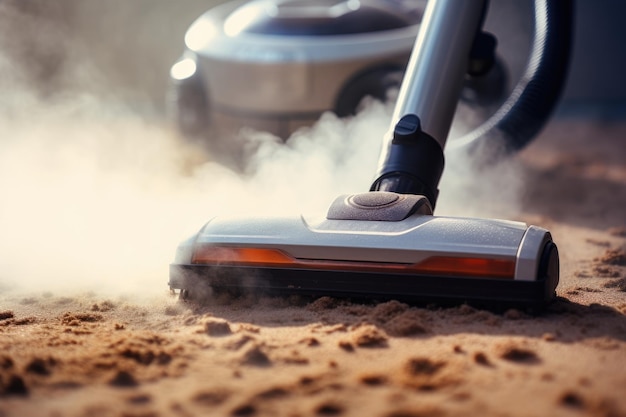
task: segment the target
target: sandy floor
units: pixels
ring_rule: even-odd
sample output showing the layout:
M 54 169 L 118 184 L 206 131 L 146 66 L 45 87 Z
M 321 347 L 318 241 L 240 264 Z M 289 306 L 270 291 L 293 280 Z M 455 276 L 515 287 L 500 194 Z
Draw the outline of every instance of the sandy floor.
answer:
M 187 221 L 197 228 L 196 214 L 206 221 L 202 196 L 215 182 L 215 169 L 190 181 L 177 170 L 187 155 L 151 119 L 133 115 L 133 102 L 116 105 L 127 96 L 154 96 L 160 103 L 166 71 L 180 52 L 182 34 L 170 35 L 177 20 L 182 30 L 198 11 L 179 14 L 180 4 L 163 1 L 164 14 L 146 0 L 127 6 L 77 1 L 62 3 L 19 0 L 0 3 L 0 23 L 7 36 L 0 37 L 0 325 L 0 416 L 162 417 L 167 416 L 370 416 L 393 417 L 460 416 L 626 416 L 626 125 L 592 117 L 562 117 L 552 122 L 537 140 L 514 161 L 512 171 L 498 170 L 488 180 L 489 191 L 442 183 L 442 214 L 494 216 L 524 221 L 550 229 L 561 252 L 561 278 L 557 300 L 539 317 L 515 310 L 498 313 L 465 307 L 410 306 L 394 301 L 364 305 L 336 299 L 218 299 L 202 305 L 183 303 L 166 293 L 167 260 L 173 255 L 174 234 L 167 224 Z M 309 169 L 316 173 L 311 181 L 298 189 L 333 187 L 350 167 L 327 173 L 296 161 L 275 169 L 281 178 Z M 86 281 L 102 289 L 134 283 L 152 294 L 147 298 L 66 289 Z M 248 187 L 227 175 L 218 190 L 258 191 L 265 177 Z M 345 149 L 335 161 L 331 139 L 322 143 L 334 165 L 347 165 L 342 158 L 359 150 Z M 267 182 L 275 193 L 294 189 Z M 352 168 L 369 165 L 356 156 Z M 197 212 L 182 217 L 181 212 L 197 206 Z M 200 11 L 207 1 L 194 1 Z
M 393 301 L 368 305 L 328 298 L 307 302 L 302 300 L 262 299 L 215 300 L 206 306 L 180 303 L 173 297 L 135 303 L 132 299 L 91 294 L 16 293 L 4 288 L 0 300 L 0 416 L 190 416 L 194 415 L 275 416 L 321 415 L 402 417 L 461 415 L 504 416 L 626 416 L 626 218 L 626 145 L 626 125 L 587 119 L 554 121 L 536 142 L 519 157 L 528 180 L 520 219 L 551 229 L 560 249 L 562 266 L 559 299 L 538 317 L 514 309 L 498 314 L 462 305 L 456 308 L 416 307 Z

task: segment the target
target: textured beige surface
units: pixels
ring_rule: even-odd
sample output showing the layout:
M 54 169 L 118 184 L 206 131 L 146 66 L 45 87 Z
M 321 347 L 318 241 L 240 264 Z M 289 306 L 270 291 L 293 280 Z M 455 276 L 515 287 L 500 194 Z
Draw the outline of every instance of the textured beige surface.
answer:
M 535 144 L 520 156 L 520 171 L 525 177 L 525 197 L 519 218 L 550 228 L 561 250 L 562 278 L 558 289 L 559 299 L 542 315 L 533 317 L 515 309 L 499 314 L 463 306 L 454 308 L 412 307 L 393 301 L 368 306 L 324 297 L 314 301 L 254 298 L 212 300 L 205 306 L 182 304 L 160 296 L 150 303 L 90 294 L 73 296 L 33 291 L 27 294 L 7 292 L 0 302 L 0 416 L 50 415 L 57 416 L 285 415 L 412 416 L 478 415 L 493 416 L 580 415 L 625 416 L 626 356 L 626 220 L 623 209 L 626 202 L 626 173 L 623 141 L 625 125 L 580 119 L 554 121 Z

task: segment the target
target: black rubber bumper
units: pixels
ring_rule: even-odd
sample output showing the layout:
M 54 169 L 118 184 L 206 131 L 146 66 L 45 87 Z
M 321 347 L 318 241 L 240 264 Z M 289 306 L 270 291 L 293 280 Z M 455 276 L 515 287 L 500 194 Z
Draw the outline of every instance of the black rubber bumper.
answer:
M 170 269 L 170 288 L 174 289 L 203 292 L 209 287 L 216 291 L 226 291 L 241 294 L 249 293 L 275 295 L 329 296 L 342 298 L 380 300 L 396 300 L 413 304 L 425 304 L 436 303 L 445 305 L 466 303 L 474 305 L 497 308 L 516 307 L 540 310 L 554 299 L 558 279 L 545 277 L 537 281 L 523 281 L 507 279 L 489 279 L 470 277 L 433 276 L 353 271 L 340 271 L 305 269 L 292 269 L 195 265 L 183 265 L 171 264 Z

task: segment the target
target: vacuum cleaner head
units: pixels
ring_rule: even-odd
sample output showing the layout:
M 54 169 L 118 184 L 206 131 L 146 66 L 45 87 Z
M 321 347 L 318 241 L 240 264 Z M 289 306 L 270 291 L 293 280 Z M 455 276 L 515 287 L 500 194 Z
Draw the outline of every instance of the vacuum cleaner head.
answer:
M 278 294 L 327 295 L 344 297 L 378 299 L 395 299 L 413 303 L 430 302 L 517 306 L 539 308 L 553 299 L 559 277 L 558 252 L 549 232 L 541 228 L 511 221 L 444 217 L 433 216 L 427 198 L 381 191 L 338 197 L 324 216 L 306 215 L 287 218 L 248 218 L 234 217 L 214 218 L 202 230 L 179 246 L 174 263 L 170 267 L 170 288 L 181 290 L 183 297 L 189 293 L 206 294 L 206 290 Z

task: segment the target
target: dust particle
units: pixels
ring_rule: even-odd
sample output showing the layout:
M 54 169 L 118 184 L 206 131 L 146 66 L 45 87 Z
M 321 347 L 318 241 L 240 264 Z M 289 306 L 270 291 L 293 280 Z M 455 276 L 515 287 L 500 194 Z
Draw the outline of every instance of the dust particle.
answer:
M 545 341 L 552 342 L 557 340 L 557 335 L 553 333 L 545 333 L 542 335 L 542 339 Z
M 249 404 L 245 404 L 234 409 L 231 413 L 234 416 L 249 416 L 255 414 L 257 410 L 256 409 L 253 405 Z
M 352 341 L 356 346 L 366 348 L 380 348 L 388 346 L 387 338 L 385 334 L 379 330 L 375 326 L 367 325 L 359 328 L 353 333 L 352 337 Z
M 281 387 L 274 387 L 261 392 L 257 395 L 258 398 L 265 399 L 272 399 L 283 398 L 289 396 L 290 391 L 286 389 Z
M 522 311 L 515 309 L 508 309 L 503 315 L 504 317 L 509 320 L 517 320 L 522 319 L 527 317 Z
M 440 362 L 432 361 L 427 358 L 411 358 L 406 364 L 404 368 L 405 373 L 413 376 L 418 375 L 433 375 L 445 366 L 445 362 Z
M 13 368 L 14 364 L 14 362 L 12 358 L 8 356 L 0 356 L 0 369 L 8 370 L 9 369 Z
M 335 403 L 324 403 L 315 408 L 315 413 L 318 415 L 338 415 L 342 413 L 343 411 L 343 407 Z
M 299 381 L 300 385 L 304 386 L 308 386 L 313 384 L 316 380 L 316 378 L 309 376 L 302 376 Z
M 196 324 L 198 317 L 196 316 L 189 316 L 191 317 L 187 317 L 183 322 L 184 325 L 190 326 Z
M 303 344 L 307 346 L 312 347 L 320 346 L 320 344 L 319 340 L 313 337 L 307 337 L 299 341 L 300 344 Z
M 585 404 L 583 399 L 580 395 L 576 393 L 571 391 L 567 391 L 561 395 L 560 400 L 559 398 L 559 403 L 565 406 L 581 409 L 584 408 Z
M 369 307 L 364 305 L 356 304 L 352 304 L 347 306 L 346 306 L 342 309 L 346 314 L 354 316 L 361 317 L 369 315 L 372 309 Z
M 608 233 L 613 236 L 622 237 L 626 237 L 626 226 L 622 226 L 620 227 L 613 227 L 609 229 L 608 228 Z
M 440 409 L 430 406 L 425 406 L 424 408 L 414 409 L 404 409 L 393 411 L 385 415 L 385 417 L 437 417 L 443 415 Z
M 123 348 L 119 353 L 120 356 L 133 360 L 139 364 L 147 366 L 154 362 L 160 365 L 165 365 L 171 362 L 172 358 L 170 354 L 163 351 L 155 351 L 145 348 L 132 347 Z
M 0 394 L 9 395 L 24 396 L 28 395 L 29 391 L 24 381 L 21 377 L 16 375 L 12 375 L 4 386 L 0 385 Z
M 406 304 L 393 300 L 384 303 L 378 304 L 373 310 L 371 314 L 372 319 L 381 322 L 385 323 L 393 318 L 398 315 L 405 312 L 409 308 Z
M 228 322 L 224 321 L 209 321 L 205 323 L 205 332 L 210 336 L 218 337 L 221 336 L 226 336 L 232 334 L 232 331 Z
M 599 293 L 603 291 L 595 288 L 587 287 L 576 287 L 574 291 L 577 292 L 579 291 L 591 293 Z
M 221 404 L 229 398 L 230 392 L 223 389 L 219 389 L 214 391 L 203 391 L 199 392 L 192 397 L 192 400 L 197 403 L 204 406 L 216 406 Z
M 243 323 L 245 324 L 240 324 L 238 329 L 241 331 L 249 332 L 255 334 L 259 334 L 261 331 L 260 327 L 251 324 Z
M 473 307 L 469 305 L 465 304 L 464 304 L 454 309 L 451 310 L 453 311 L 457 310 L 456 311 L 457 314 L 462 315 L 467 315 L 474 314 L 477 310 Z
M 619 291 L 626 292 L 626 278 L 619 278 L 621 279 L 613 280 L 604 284 L 605 289 L 606 288 L 617 288 Z
M 574 272 L 574 276 L 578 278 L 587 278 L 591 277 L 590 273 L 588 271 L 582 270 L 578 270 Z
M 605 265 L 597 265 L 593 267 L 593 271 L 598 277 L 605 278 L 615 278 L 620 277 L 621 274 L 620 274 L 619 270 L 613 267 Z
M 25 368 L 26 372 L 39 375 L 46 376 L 51 374 L 50 367 L 56 365 L 56 360 L 52 358 L 45 359 L 39 358 L 33 358 L 28 364 Z
M 112 302 L 107 300 L 100 303 L 94 303 L 91 308 L 91 311 L 102 312 L 107 312 L 112 310 L 115 308 L 115 304 Z
M 13 311 L 7 310 L 3 311 L 0 311 L 0 321 L 14 318 L 14 314 Z
M 485 353 L 481 352 L 476 352 L 473 356 L 473 360 L 478 364 L 485 366 L 491 366 L 491 364 L 488 358 Z
M 418 312 L 412 310 L 404 312 L 388 321 L 385 326 L 385 330 L 392 336 L 405 337 L 418 335 L 427 333 L 430 330 L 424 325 Z
M 34 317 L 23 317 L 25 318 L 15 319 L 10 323 L 16 326 L 28 325 L 36 323 L 37 319 Z
M 383 375 L 375 374 L 366 374 L 359 377 L 360 382 L 366 385 L 373 386 L 379 386 L 383 385 L 387 382 L 387 378 Z
M 324 296 L 319 298 L 308 305 L 307 308 L 312 311 L 319 312 L 324 310 L 333 309 L 339 306 L 339 300 L 328 296 Z
M 164 314 L 168 316 L 176 316 L 181 314 L 185 311 L 185 307 L 180 305 L 181 304 L 176 304 L 174 305 L 167 305 L 164 309 Z
M 152 401 L 152 397 L 148 394 L 138 394 L 130 397 L 127 400 L 128 403 L 133 404 L 139 405 L 140 404 L 147 404 L 151 402 Z
M 282 358 L 281 358 L 284 363 L 290 364 L 301 365 L 305 365 L 309 363 L 309 359 L 306 358 L 301 356 L 301 355 L 297 350 L 293 350 L 290 354 Z
M 600 240 L 592 238 L 588 238 L 587 237 L 586 242 L 597 246 L 604 247 L 609 247 L 611 243 L 605 240 Z
M 242 335 L 242 336 L 238 338 L 235 340 L 230 341 L 225 344 L 224 347 L 229 350 L 235 351 L 240 349 L 247 344 L 255 340 L 256 339 L 248 335 Z
M 133 387 L 138 385 L 138 383 L 134 376 L 130 372 L 121 370 L 116 373 L 116 374 L 109 382 L 110 385 L 123 388 L 129 387 Z
M 605 264 L 613 265 L 626 266 L 626 251 L 623 249 L 607 249 L 604 254 L 600 257 L 595 259 L 595 260 Z
M 532 364 L 540 362 L 540 359 L 534 351 L 524 348 L 519 347 L 514 345 L 507 344 L 499 347 L 499 357 L 508 361 L 519 363 Z
M 93 313 L 75 313 L 65 312 L 61 319 L 61 324 L 69 326 L 77 326 L 81 324 L 79 323 L 86 322 L 92 323 L 94 322 L 98 322 L 103 320 L 103 316 L 101 314 Z
M 241 362 L 247 365 L 258 366 L 262 367 L 271 365 L 271 361 L 265 352 L 260 348 L 262 347 L 257 345 L 253 346 L 244 352 Z

